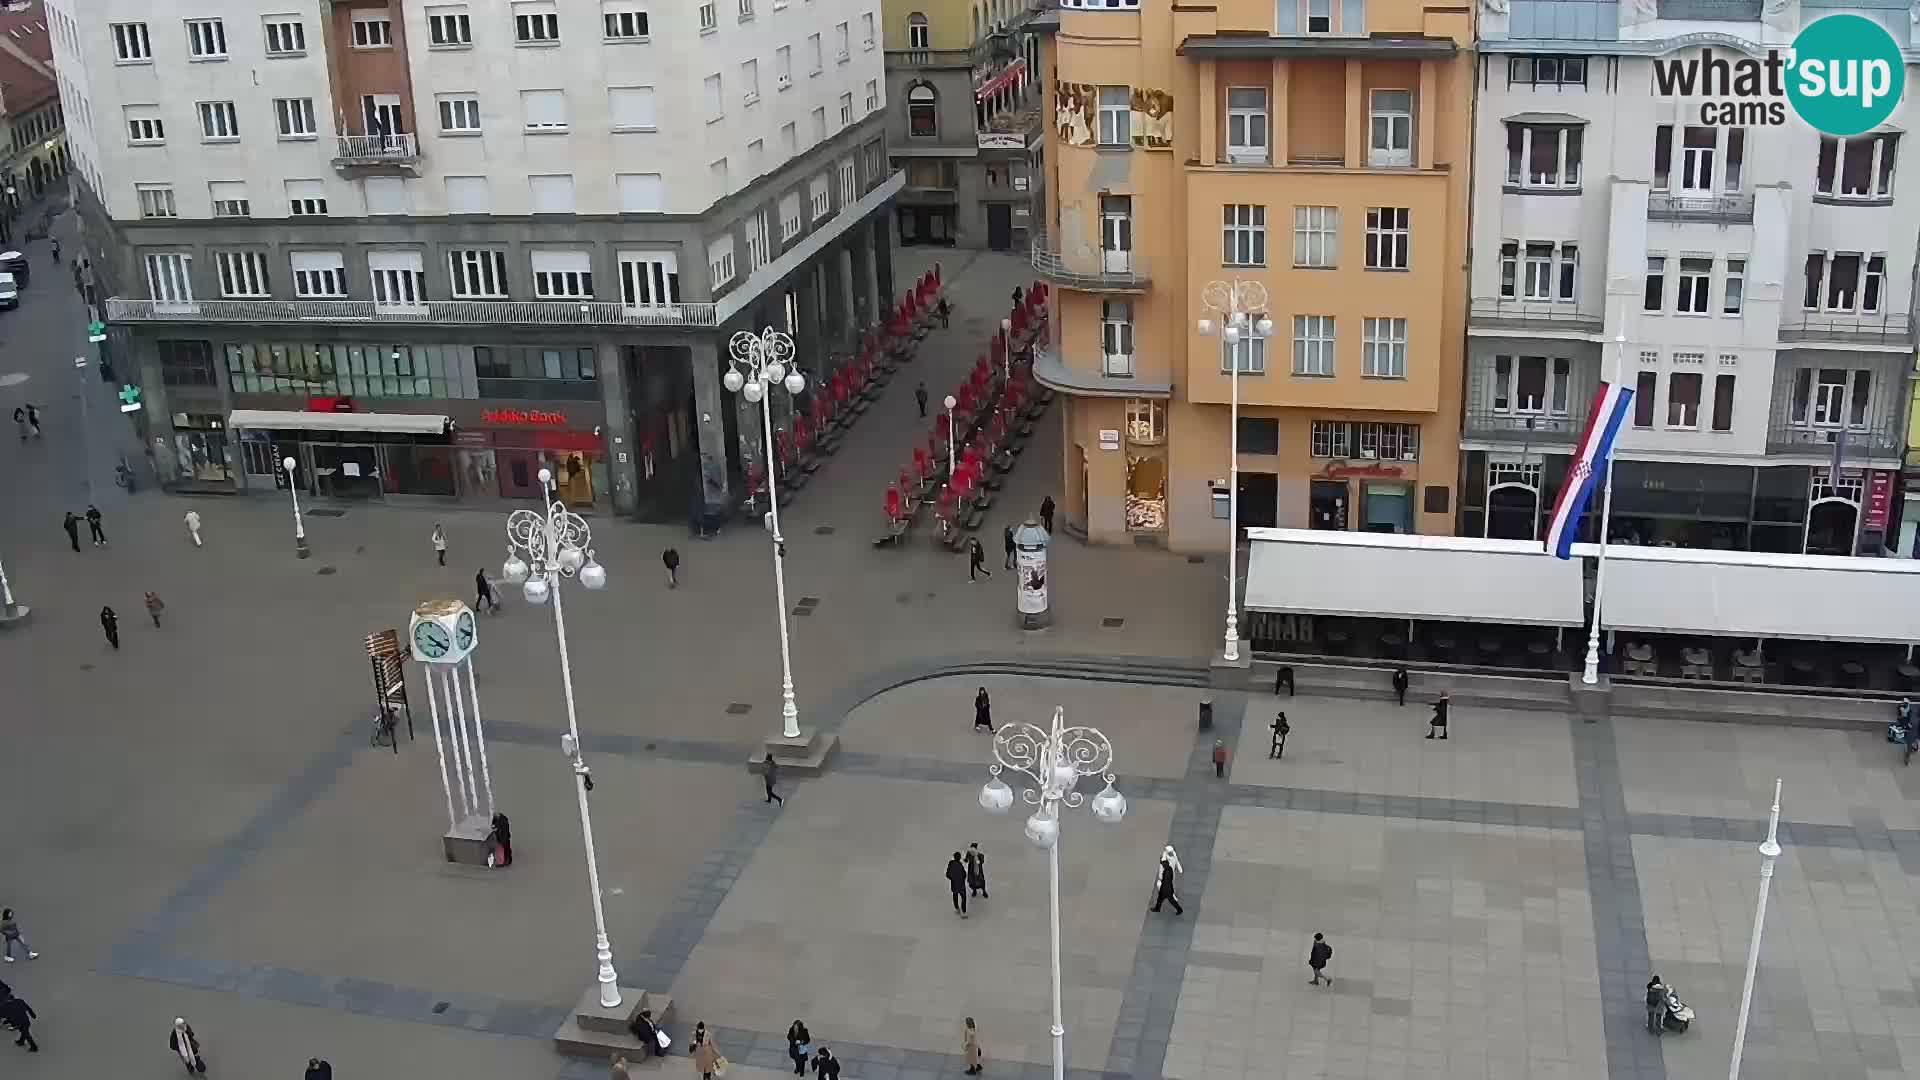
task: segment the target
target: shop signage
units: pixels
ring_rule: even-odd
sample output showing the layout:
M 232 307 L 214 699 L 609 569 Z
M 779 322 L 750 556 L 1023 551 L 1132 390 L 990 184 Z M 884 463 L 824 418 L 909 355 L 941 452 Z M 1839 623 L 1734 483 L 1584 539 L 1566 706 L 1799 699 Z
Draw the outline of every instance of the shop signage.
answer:
M 1118 450 L 1120 446 L 1120 432 L 1116 429 L 1100 429 L 1098 433 L 1098 442 L 1101 450 Z
M 353 399 L 345 396 L 313 396 L 308 398 L 306 411 L 321 412 L 335 412 L 350 413 L 356 411 Z
M 481 423 L 514 426 L 563 426 L 568 422 L 562 413 L 535 409 L 531 410 L 511 409 L 489 409 L 481 411 Z
M 1405 474 L 1401 466 L 1372 463 L 1357 465 L 1346 462 L 1331 462 L 1322 471 L 1322 476 L 1328 479 L 1367 478 L 1400 478 Z
M 979 132 L 977 136 L 978 148 L 984 150 L 1024 150 L 1026 145 L 1026 136 L 1021 133 Z
M 1866 497 L 1865 529 L 1885 532 L 1889 520 L 1894 474 L 1886 470 L 1874 470 L 1869 472 Z

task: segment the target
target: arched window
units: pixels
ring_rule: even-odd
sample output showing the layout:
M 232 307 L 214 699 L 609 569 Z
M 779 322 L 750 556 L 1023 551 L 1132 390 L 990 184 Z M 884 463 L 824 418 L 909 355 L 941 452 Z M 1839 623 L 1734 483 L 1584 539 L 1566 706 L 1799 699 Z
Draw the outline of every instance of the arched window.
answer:
M 972 8 L 972 40 L 977 41 L 982 37 L 982 14 L 980 6 L 976 3 Z
M 928 19 L 923 13 L 915 12 L 909 15 L 907 23 L 908 29 L 908 48 L 913 49 L 930 49 L 930 27 Z
M 927 83 L 916 83 L 909 87 L 907 95 L 907 107 L 909 115 L 909 135 L 919 137 L 935 137 L 938 133 L 936 92 Z

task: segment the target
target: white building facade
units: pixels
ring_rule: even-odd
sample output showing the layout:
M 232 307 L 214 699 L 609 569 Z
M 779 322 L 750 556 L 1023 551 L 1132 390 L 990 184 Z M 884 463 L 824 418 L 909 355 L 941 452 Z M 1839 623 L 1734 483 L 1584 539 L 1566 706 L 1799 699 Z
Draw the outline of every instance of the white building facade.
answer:
M 1786 47 L 1804 24 L 1843 8 L 1750 0 L 1486 0 L 1481 22 L 1461 531 L 1523 539 L 1541 536 L 1600 380 L 1617 380 L 1635 389 L 1634 411 L 1617 444 L 1612 536 L 1635 543 L 1829 554 L 1878 553 L 1897 524 L 1897 498 L 1913 357 L 1913 277 L 1920 226 L 1920 163 L 1904 165 L 1912 95 L 1881 128 L 1847 140 L 1820 135 L 1785 108 L 1783 124 L 1720 125 L 1705 98 L 1660 95 L 1655 62 L 1709 53 L 1730 61 Z M 1907 47 L 1911 25 L 1906 4 L 1884 10 L 1844 8 L 1880 21 Z M 1594 534 L 1601 509 L 1596 496 L 1582 535 Z
M 651 0 L 284 3 L 55 0 L 50 6 L 88 242 L 116 347 L 136 353 L 160 467 L 180 488 L 284 485 L 272 464 L 289 451 L 302 463 L 304 484 L 341 496 L 526 497 L 538 466 L 555 465 L 568 499 L 659 519 L 685 519 L 690 504 L 725 505 L 749 463 L 761 461 L 758 422 L 722 398 L 718 382 L 727 335 L 772 324 L 794 332 L 808 371 L 827 369 L 891 300 L 890 201 L 899 184 L 886 165 L 878 0 L 725 0 L 664 4 Z M 310 419 L 259 416 L 324 409 L 447 416 L 444 433 L 376 432 L 364 446 L 313 433 Z M 231 433 L 236 409 L 255 426 Z

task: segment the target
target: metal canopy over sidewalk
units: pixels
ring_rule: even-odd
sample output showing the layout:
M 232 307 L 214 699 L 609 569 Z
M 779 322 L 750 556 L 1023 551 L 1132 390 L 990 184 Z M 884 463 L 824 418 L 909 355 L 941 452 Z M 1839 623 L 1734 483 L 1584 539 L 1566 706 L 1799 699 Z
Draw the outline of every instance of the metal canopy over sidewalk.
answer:
M 1608 549 L 1602 625 L 1612 631 L 1761 639 L 1774 638 L 1910 645 L 1920 643 L 1920 561 L 1895 559 L 1716 551 L 1612 545 Z M 1577 555 L 1597 555 L 1597 545 L 1575 545 Z
M 338 432 L 440 434 L 446 431 L 450 418 L 441 414 L 421 414 L 291 411 L 236 409 L 230 414 L 228 422 L 230 428 L 261 430 L 313 430 Z
M 1252 528 L 1244 607 L 1248 610 L 1278 613 L 1572 627 L 1584 625 L 1584 587 L 1580 561 L 1556 559 L 1535 542 L 1460 537 Z

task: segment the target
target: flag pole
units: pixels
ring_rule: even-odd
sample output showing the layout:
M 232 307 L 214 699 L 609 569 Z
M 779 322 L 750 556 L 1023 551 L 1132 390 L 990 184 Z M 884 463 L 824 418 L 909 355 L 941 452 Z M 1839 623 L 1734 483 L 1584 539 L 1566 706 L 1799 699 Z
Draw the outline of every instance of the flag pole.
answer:
M 1600 631 L 1613 489 L 1614 453 L 1608 452 L 1603 482 L 1602 511 L 1598 540 L 1598 552 L 1594 594 L 1582 681 L 1584 685 L 1592 686 L 1598 683 Z M 1621 378 L 1626 337 L 1623 325 L 1616 333 L 1612 369 L 1609 381 L 1618 385 Z

